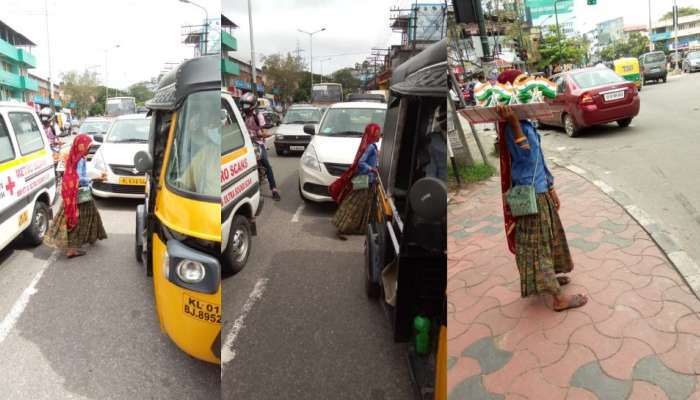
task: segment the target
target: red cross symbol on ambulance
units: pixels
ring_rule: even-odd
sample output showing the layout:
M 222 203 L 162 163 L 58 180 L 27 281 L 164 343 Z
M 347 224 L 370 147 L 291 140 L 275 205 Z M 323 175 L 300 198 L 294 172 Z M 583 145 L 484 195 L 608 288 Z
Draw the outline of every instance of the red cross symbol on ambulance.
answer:
M 7 182 L 5 185 L 5 189 L 9 191 L 10 193 L 10 195 L 14 195 L 13 190 L 15 186 L 16 186 L 14 182 L 12 181 L 10 176 L 7 177 Z

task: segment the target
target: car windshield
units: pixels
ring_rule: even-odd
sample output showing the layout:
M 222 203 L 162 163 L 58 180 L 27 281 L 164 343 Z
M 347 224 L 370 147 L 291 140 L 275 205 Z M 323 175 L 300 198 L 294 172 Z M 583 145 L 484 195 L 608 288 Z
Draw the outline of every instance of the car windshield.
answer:
M 147 143 L 149 138 L 150 118 L 148 119 L 127 119 L 114 121 L 106 141 L 112 143 Z
M 664 53 L 655 53 L 651 54 L 647 54 L 644 58 L 644 63 L 650 63 L 661 62 L 665 61 L 666 57 L 665 57 Z
M 321 118 L 321 114 L 320 110 L 316 109 L 291 109 L 287 111 L 282 122 L 284 124 L 297 124 L 314 123 L 318 123 Z
M 366 126 L 371 123 L 376 123 L 383 129 L 386 111 L 385 109 L 369 108 L 332 108 L 327 110 L 321 126 L 319 130 L 319 135 L 324 136 L 362 136 Z
M 218 202 L 221 194 L 221 187 L 219 178 L 221 145 L 221 133 L 222 123 L 220 101 L 220 93 L 216 91 L 204 91 L 192 94 L 188 96 L 178 116 L 176 132 L 171 147 L 166 176 L 167 183 L 173 187 L 181 191 L 205 197 L 205 201 Z
M 700 52 L 693 52 L 688 54 L 688 59 L 694 59 L 692 60 L 699 59 L 700 59 Z
M 83 123 L 80 127 L 80 132 L 85 133 L 93 134 L 98 133 L 106 133 L 111 123 L 107 121 L 91 121 Z
M 626 82 L 624 79 L 614 72 L 608 69 L 600 68 L 598 69 L 590 70 L 573 75 L 573 79 L 580 88 L 585 89 L 610 84 Z

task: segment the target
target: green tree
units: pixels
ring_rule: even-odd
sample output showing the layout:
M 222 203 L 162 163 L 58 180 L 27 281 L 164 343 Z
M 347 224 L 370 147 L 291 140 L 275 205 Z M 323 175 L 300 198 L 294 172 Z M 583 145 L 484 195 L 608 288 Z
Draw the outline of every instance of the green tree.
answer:
M 623 57 L 632 57 L 637 58 L 642 54 L 648 51 L 649 47 L 649 41 L 648 37 L 637 32 L 634 32 L 625 39 L 616 41 L 600 50 L 600 56 L 602 60 L 611 61 Z
M 77 115 L 82 117 L 88 114 L 91 107 L 99 93 L 99 88 L 96 73 L 85 69 L 82 73 L 75 71 L 71 71 L 61 74 L 63 91 L 76 105 L 75 110 Z
M 343 92 L 344 96 L 350 93 L 356 92 L 360 87 L 362 82 L 356 78 L 352 74 L 353 68 L 343 68 L 333 73 L 332 77 L 332 81 L 336 83 L 340 83 L 343 88 Z
M 678 7 L 678 13 L 679 17 L 680 17 L 697 14 L 700 13 L 700 9 L 690 6 L 688 7 Z M 666 13 L 660 18 L 660 20 L 672 19 L 673 15 L 673 11 L 670 11 Z
M 587 43 L 580 37 L 567 37 L 563 34 L 558 37 L 555 26 L 551 26 L 539 45 L 540 60 L 538 64 L 538 68 L 543 68 L 549 65 L 560 64 L 582 64 L 587 53 Z
M 134 84 L 130 86 L 128 92 L 130 96 L 135 98 L 136 103 L 143 104 L 147 100 L 151 99 L 155 93 L 148 89 L 146 85 L 149 82 L 140 82 Z
M 280 89 L 279 95 L 283 102 L 289 103 L 294 97 L 303 77 L 304 64 L 302 59 L 292 56 L 289 52 L 285 55 L 279 54 L 272 54 L 263 58 L 263 65 L 262 69 L 268 79 L 273 82 L 274 86 Z

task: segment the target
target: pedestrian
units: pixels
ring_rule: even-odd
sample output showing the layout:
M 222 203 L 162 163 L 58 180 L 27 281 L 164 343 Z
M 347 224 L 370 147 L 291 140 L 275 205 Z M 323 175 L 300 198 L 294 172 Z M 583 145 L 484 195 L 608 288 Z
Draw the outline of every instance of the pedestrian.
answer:
M 519 120 L 510 106 L 499 106 L 498 112 L 506 122 L 498 122 L 501 172 L 501 185 L 504 202 L 503 207 L 506 231 L 509 250 L 514 253 L 520 277 L 521 296 L 525 297 L 536 294 L 550 294 L 553 298 L 553 310 L 558 311 L 584 306 L 588 300 L 584 294 L 568 296 L 562 294 L 561 286 L 570 283 L 570 278 L 563 275 L 572 271 L 573 265 L 564 230 L 558 214 L 561 203 L 554 188 L 554 179 L 546 164 L 541 147 L 540 137 L 535 127 L 528 120 Z M 521 185 L 535 185 L 537 214 L 514 217 L 505 199 L 505 194 L 511 187 Z M 522 72 L 518 70 L 505 70 L 499 77 L 500 84 L 513 83 Z
M 378 169 L 378 152 L 377 143 L 381 137 L 381 126 L 371 123 L 366 126 L 352 165 L 338 178 L 329 186 L 329 191 L 333 199 L 339 206 L 333 218 L 333 222 L 337 230 L 337 237 L 342 240 L 347 240 L 344 234 L 361 234 L 365 233 L 369 217 L 370 206 L 375 194 Z
M 51 223 L 44 239 L 44 243 L 51 247 L 62 249 L 68 259 L 84 255 L 85 251 L 79 249 L 86 243 L 94 244 L 98 240 L 102 240 L 107 238 L 99 212 L 90 194 L 90 185 L 91 181 L 88 177 L 86 171 L 86 157 L 92 139 L 87 134 L 80 134 L 75 138 L 66 161 L 61 187 L 61 200 L 58 212 Z M 103 175 L 95 180 L 105 180 L 104 172 Z

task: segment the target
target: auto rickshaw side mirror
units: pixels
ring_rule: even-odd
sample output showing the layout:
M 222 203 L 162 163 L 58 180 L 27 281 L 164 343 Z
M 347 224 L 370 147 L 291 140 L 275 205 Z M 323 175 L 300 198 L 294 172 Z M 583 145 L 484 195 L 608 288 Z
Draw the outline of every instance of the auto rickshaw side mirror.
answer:
M 103 143 L 104 141 L 104 136 L 101 134 L 96 134 L 95 136 L 94 134 L 94 139 L 96 142 Z
M 153 167 L 153 160 L 150 154 L 146 151 L 141 150 L 137 152 L 134 156 L 134 165 L 137 171 L 142 174 L 149 170 Z
M 412 185 L 409 191 L 409 200 L 411 208 L 416 215 L 427 220 L 437 220 L 445 217 L 447 209 L 447 187 L 445 183 L 437 178 L 430 177 L 426 177 L 418 180 Z
M 308 125 L 304 125 L 303 130 L 306 133 L 310 135 L 315 135 L 315 126 L 312 124 L 306 124 Z

